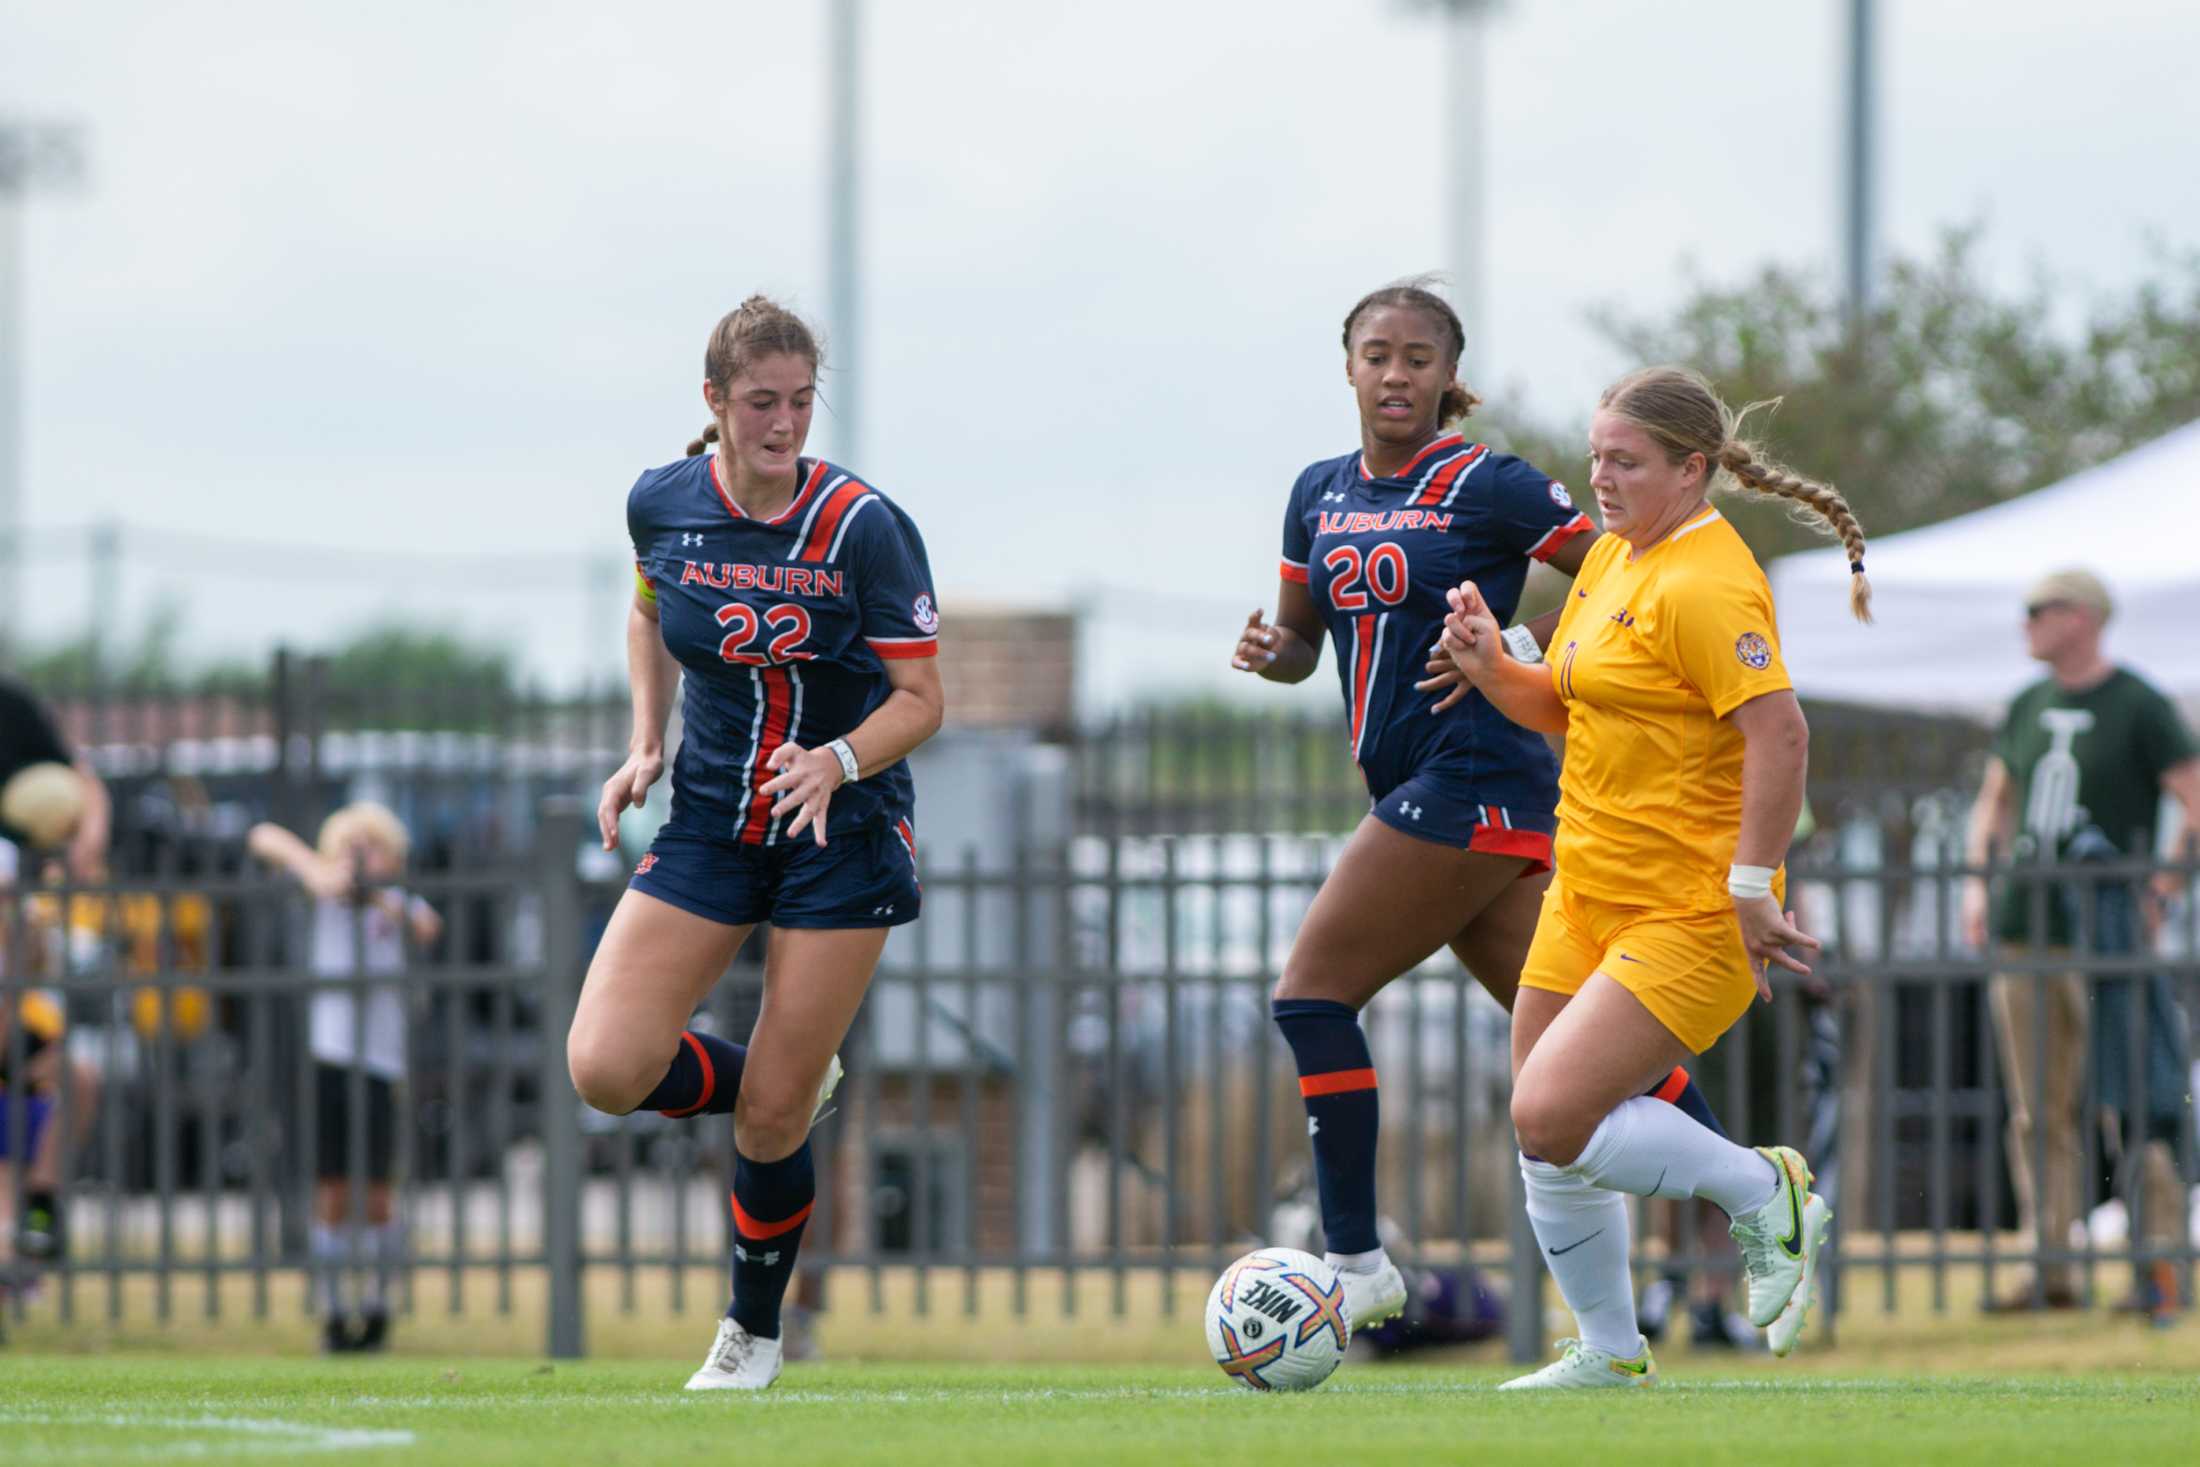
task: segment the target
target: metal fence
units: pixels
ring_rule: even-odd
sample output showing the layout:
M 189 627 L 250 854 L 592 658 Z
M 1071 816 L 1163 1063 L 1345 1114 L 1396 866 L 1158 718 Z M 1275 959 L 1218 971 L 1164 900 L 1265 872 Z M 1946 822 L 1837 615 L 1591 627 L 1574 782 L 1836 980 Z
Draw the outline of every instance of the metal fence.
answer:
M 863 1306 L 885 1307 L 887 1275 L 914 1277 L 914 1308 L 976 1310 L 983 1281 L 1005 1277 L 1016 1309 L 1099 1274 L 1121 1312 L 1136 1281 L 1158 1281 L 1161 1310 L 1196 1310 L 1199 1272 L 1304 1225 L 1309 1158 L 1288 1054 L 1267 1017 L 1267 997 L 1304 907 L 1337 849 L 1333 836 L 1085 834 L 1042 849 L 925 858 L 926 919 L 897 933 L 847 1051 L 850 1080 L 818 1135 L 820 1195 L 804 1258 L 868 1271 Z M 2028 870 L 2032 913 L 2072 900 L 2083 970 L 2102 1038 L 2077 1057 L 2082 1071 L 2123 1060 L 2120 1095 L 2085 1079 L 2077 1143 L 2088 1228 L 2040 1250 L 2016 1235 L 2004 1133 L 2012 1109 L 1984 993 L 1994 971 L 2040 998 L 2081 960 L 2040 949 L 1988 958 L 1956 938 L 1952 808 L 1909 809 L 1896 833 L 1858 817 L 1827 831 L 1797 858 L 1794 899 L 1827 943 L 1817 981 L 1749 1014 L 1701 1064 L 1707 1093 L 1738 1140 L 1799 1144 L 1817 1157 L 1841 1224 L 1829 1280 L 1840 1307 L 1895 1309 L 1904 1277 L 1929 1279 L 1933 1308 L 2035 1261 L 2072 1263 L 2085 1277 L 2166 1260 L 2191 1281 L 2192 1229 L 2154 1238 L 2112 1216 L 2154 1217 L 2163 1182 L 2130 1155 L 2147 1135 L 2168 1144 L 2179 1191 L 2195 1176 L 2189 1085 L 2166 1098 L 2146 1075 L 2163 1039 L 2189 1074 L 2183 1018 L 2200 994 L 2200 931 L 2190 899 L 2151 941 L 2103 942 L 2104 910 L 2132 913 L 2160 868 L 2130 863 Z M 72 1023 L 53 1073 L 57 1133 L 86 1130 L 62 1181 L 70 1247 L 39 1280 L 60 1321 L 235 1310 L 266 1317 L 302 1270 L 316 1146 L 304 1011 L 315 995 L 373 989 L 383 980 L 315 978 L 306 966 L 299 898 L 248 874 L 123 880 L 97 891 L 18 889 L 6 911 L 0 1010 L 19 1013 L 33 991 L 57 996 Z M 484 873 L 424 872 L 405 884 L 442 911 L 449 929 L 396 980 L 411 1030 L 396 1155 L 407 1241 L 400 1298 L 454 1312 L 513 1309 L 516 1288 L 546 1289 L 550 1353 L 581 1353 L 590 1280 L 614 1279 L 619 1310 L 660 1275 L 679 1303 L 728 1250 L 729 1123 L 594 1115 L 572 1096 L 562 1046 L 590 945 L 619 888 L 580 876 L 581 816 L 568 802 L 536 814 L 528 859 Z M 1509 1130 L 1505 1016 L 1446 955 L 1384 992 L 1367 1013 L 1385 1104 L 1380 1196 L 1402 1256 L 1422 1266 L 1510 1275 L 1517 1299 L 1539 1296 L 1540 1261 L 1520 1224 Z M 1686 1208 L 1670 1226 L 1646 1218 L 1642 1268 L 1724 1268 L 1718 1238 Z M 738 1036 L 754 1014 L 760 968 L 747 952 L 697 1020 Z M 1542 1309 L 1512 1309 L 1515 1351 L 1540 1349 Z M 28 1033 L 19 1022 L 0 1041 L 9 1076 L 26 1075 Z M 2033 1115 L 2045 1111 L 2050 1037 L 2035 1038 Z M 2046 1131 L 2033 1131 L 2033 1174 L 2049 1170 Z M 24 1157 L 19 1106 L 6 1155 Z

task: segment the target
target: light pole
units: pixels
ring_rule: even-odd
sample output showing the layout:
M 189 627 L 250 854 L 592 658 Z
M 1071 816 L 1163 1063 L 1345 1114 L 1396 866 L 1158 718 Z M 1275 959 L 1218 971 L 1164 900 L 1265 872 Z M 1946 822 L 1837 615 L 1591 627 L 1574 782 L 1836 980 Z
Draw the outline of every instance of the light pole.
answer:
M 1416 0 L 1421 7 L 1440 10 L 1444 31 L 1441 50 L 1444 60 L 1447 151 L 1445 155 L 1445 244 L 1452 283 L 1452 301 L 1461 319 L 1466 340 L 1462 371 L 1485 383 L 1491 380 L 1493 367 L 1486 310 L 1486 256 L 1487 20 L 1500 0 Z
M 25 200 L 34 187 L 74 185 L 85 173 L 82 131 L 72 125 L 36 123 L 0 118 L 0 652 L 13 653 L 22 633 L 21 615 L 24 529 L 22 512 L 24 311 Z
M 859 214 L 859 112 L 862 0 L 833 0 L 828 19 L 829 136 L 828 265 L 829 354 L 838 365 L 834 387 L 834 455 L 841 464 L 861 468 L 860 415 L 863 365 L 860 345 Z
M 1874 209 L 1876 186 L 1874 149 L 1876 101 L 1874 67 L 1875 21 L 1873 0 L 1847 0 L 1844 162 L 1842 184 L 1844 307 L 1851 330 L 1858 329 L 1869 314 L 1874 279 L 1875 222 Z

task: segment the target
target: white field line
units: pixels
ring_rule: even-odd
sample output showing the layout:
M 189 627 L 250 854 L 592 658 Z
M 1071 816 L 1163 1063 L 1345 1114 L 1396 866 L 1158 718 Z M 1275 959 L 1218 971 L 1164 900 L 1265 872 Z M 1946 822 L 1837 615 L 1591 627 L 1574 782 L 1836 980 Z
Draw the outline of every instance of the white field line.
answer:
M 416 1445 L 415 1434 L 408 1430 L 325 1426 L 274 1419 L 212 1415 L 181 1416 L 105 1411 L 71 1414 L 0 1407 L 0 1425 L 38 1426 L 72 1428 L 143 1429 L 222 1433 L 219 1439 L 188 1438 L 115 1447 L 61 1446 L 44 1448 L 47 1456 L 80 1455 L 95 1451 L 105 1456 L 119 1450 L 135 1455 L 203 1457 L 220 1454 L 275 1452 L 335 1452 Z

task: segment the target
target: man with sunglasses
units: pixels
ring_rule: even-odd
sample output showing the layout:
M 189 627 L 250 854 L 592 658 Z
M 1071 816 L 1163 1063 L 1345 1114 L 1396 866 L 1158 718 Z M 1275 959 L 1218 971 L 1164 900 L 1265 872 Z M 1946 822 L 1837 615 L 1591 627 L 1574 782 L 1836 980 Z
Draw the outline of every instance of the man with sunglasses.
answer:
M 2154 855 L 2165 791 L 2182 806 L 2186 850 L 2200 835 L 2200 746 L 2163 693 L 2105 656 L 2101 641 L 2114 604 L 2098 576 L 2072 568 L 2044 576 L 2025 599 L 2027 650 L 2049 673 L 2016 695 L 1996 740 L 1968 826 L 1967 865 L 1982 867 L 2004 850 L 2018 866 Z M 1975 876 L 1964 883 L 1962 915 L 1966 940 L 2002 959 L 2070 959 L 2071 971 L 1996 975 L 1988 990 L 2009 1101 L 2008 1163 L 2023 1226 L 2041 1250 L 2065 1250 L 2091 1188 L 2081 1176 L 2081 1117 L 2128 1105 L 2128 1069 L 2131 980 L 2093 982 L 2075 967 L 2079 954 L 2128 954 L 2148 947 L 2159 901 L 2177 888 L 2170 876 L 2136 902 L 2129 882 L 2013 879 L 1991 910 L 1986 881 Z M 2183 1187 L 2155 1125 L 2141 1119 L 2134 1141 L 2146 1140 L 2142 1231 L 2150 1243 L 2182 1244 Z M 2075 1263 L 2048 1260 L 2019 1288 L 1986 1304 L 1989 1311 L 2084 1307 Z M 2176 1310 L 2175 1273 L 2163 1259 L 2139 1270 L 2137 1300 L 2163 1322 Z M 2148 1090 L 2183 1090 L 2174 1062 L 2147 1054 Z M 2084 1097 L 2089 1039 L 2096 1028 L 2093 1098 Z M 2166 993 L 2148 995 L 2151 1005 L 2174 1002 Z M 2167 1084 L 2152 1080 L 2152 1071 L 2167 1067 Z

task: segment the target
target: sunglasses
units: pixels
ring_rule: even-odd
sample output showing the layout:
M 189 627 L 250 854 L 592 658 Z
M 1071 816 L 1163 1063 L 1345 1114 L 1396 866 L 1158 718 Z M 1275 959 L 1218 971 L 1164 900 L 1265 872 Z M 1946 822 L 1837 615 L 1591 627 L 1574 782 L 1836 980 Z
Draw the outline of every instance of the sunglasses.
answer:
M 2051 611 L 2070 608 L 2075 604 L 2066 600 L 2049 600 L 2025 606 L 2026 620 L 2035 620 Z

